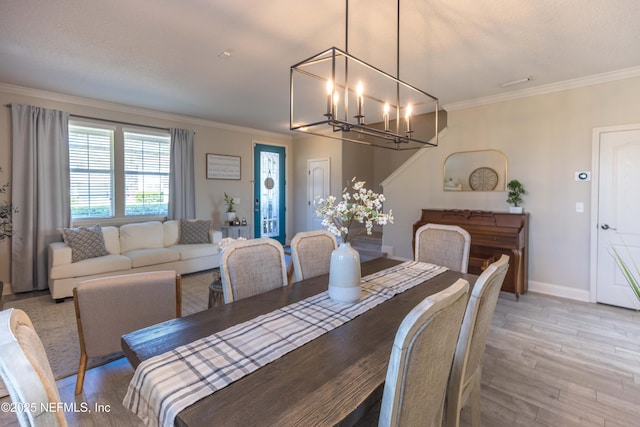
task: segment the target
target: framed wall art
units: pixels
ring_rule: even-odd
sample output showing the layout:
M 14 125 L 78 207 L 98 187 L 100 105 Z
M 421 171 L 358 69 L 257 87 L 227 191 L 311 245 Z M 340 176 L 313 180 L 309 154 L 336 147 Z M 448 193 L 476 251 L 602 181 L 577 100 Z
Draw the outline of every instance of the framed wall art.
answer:
M 212 179 L 241 180 L 241 156 L 222 155 L 207 153 L 206 156 L 206 179 Z

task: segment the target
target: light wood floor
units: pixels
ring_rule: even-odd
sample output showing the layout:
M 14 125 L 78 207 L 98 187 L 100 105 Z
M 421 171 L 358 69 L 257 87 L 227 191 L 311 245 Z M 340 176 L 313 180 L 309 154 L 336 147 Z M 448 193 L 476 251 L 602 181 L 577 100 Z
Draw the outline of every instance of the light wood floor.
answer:
M 640 426 L 640 312 L 600 305 L 581 303 L 528 292 L 517 303 L 512 294 L 501 294 L 487 346 L 482 383 L 482 419 L 484 427 L 543 426 Z M 121 401 L 133 372 L 127 361 L 122 359 L 87 372 L 84 394 L 74 397 L 75 376 L 57 381 L 63 400 L 68 403 L 87 404 L 93 413 L 67 413 L 71 426 L 137 426 L 142 424 L 122 407 Z M 17 425 L 14 418 L 5 413 L 0 413 L 0 425 Z M 470 411 L 466 408 L 463 412 L 463 425 L 470 425 Z M 96 403 L 109 408 L 109 412 L 98 412 L 94 410 Z

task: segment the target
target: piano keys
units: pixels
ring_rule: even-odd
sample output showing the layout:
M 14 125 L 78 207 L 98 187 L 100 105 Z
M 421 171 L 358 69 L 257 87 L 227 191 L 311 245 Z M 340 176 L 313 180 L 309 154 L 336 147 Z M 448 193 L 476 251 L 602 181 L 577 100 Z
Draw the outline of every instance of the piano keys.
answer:
M 514 214 L 510 213 L 472 210 L 447 210 L 423 209 L 420 219 L 413 226 L 413 247 L 415 251 L 415 232 L 421 226 L 428 223 L 433 223 L 459 226 L 471 234 L 471 243 L 468 273 L 479 274 L 489 265 L 500 258 L 502 254 L 510 255 L 509 268 L 502 287 L 503 291 L 514 293 L 517 298 L 527 291 L 528 277 L 528 214 Z

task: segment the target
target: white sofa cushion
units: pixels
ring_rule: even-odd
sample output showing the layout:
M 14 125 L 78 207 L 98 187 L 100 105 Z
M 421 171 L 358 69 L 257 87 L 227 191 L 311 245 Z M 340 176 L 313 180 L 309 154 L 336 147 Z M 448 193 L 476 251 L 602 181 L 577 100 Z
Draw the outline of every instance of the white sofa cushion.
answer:
M 127 224 L 120 226 L 120 250 L 123 255 L 131 251 L 139 249 L 160 248 L 164 248 L 164 233 L 162 223 L 158 221 L 151 221 L 147 222 Z
M 172 249 L 166 248 L 151 248 L 149 249 L 142 249 L 130 251 L 125 254 L 125 256 L 131 259 L 133 268 L 166 263 L 180 260 L 180 254 Z
M 53 266 L 49 272 L 49 279 L 59 279 L 71 277 L 80 277 L 131 269 L 132 265 L 131 259 L 125 256 L 119 255 L 107 255 L 101 257 L 85 259 L 77 262 L 57 265 Z
M 164 247 L 167 247 L 175 245 L 179 243 L 179 225 L 180 225 L 179 221 L 173 220 L 168 220 L 163 223 L 164 237 Z
M 106 250 L 111 254 L 120 254 L 120 243 L 119 232 L 117 227 L 110 226 L 102 227 Z
M 191 259 L 196 258 L 214 255 L 218 254 L 219 252 L 217 245 L 213 244 L 188 244 L 186 245 L 175 245 L 168 249 L 170 249 L 178 253 L 181 260 Z

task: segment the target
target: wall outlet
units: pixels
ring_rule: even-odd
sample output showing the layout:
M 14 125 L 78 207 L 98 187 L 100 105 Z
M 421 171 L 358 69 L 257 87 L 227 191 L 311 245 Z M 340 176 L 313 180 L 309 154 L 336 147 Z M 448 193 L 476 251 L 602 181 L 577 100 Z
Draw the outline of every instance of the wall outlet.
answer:
M 584 203 L 582 202 L 577 202 L 576 205 L 576 212 L 579 213 L 584 213 Z

